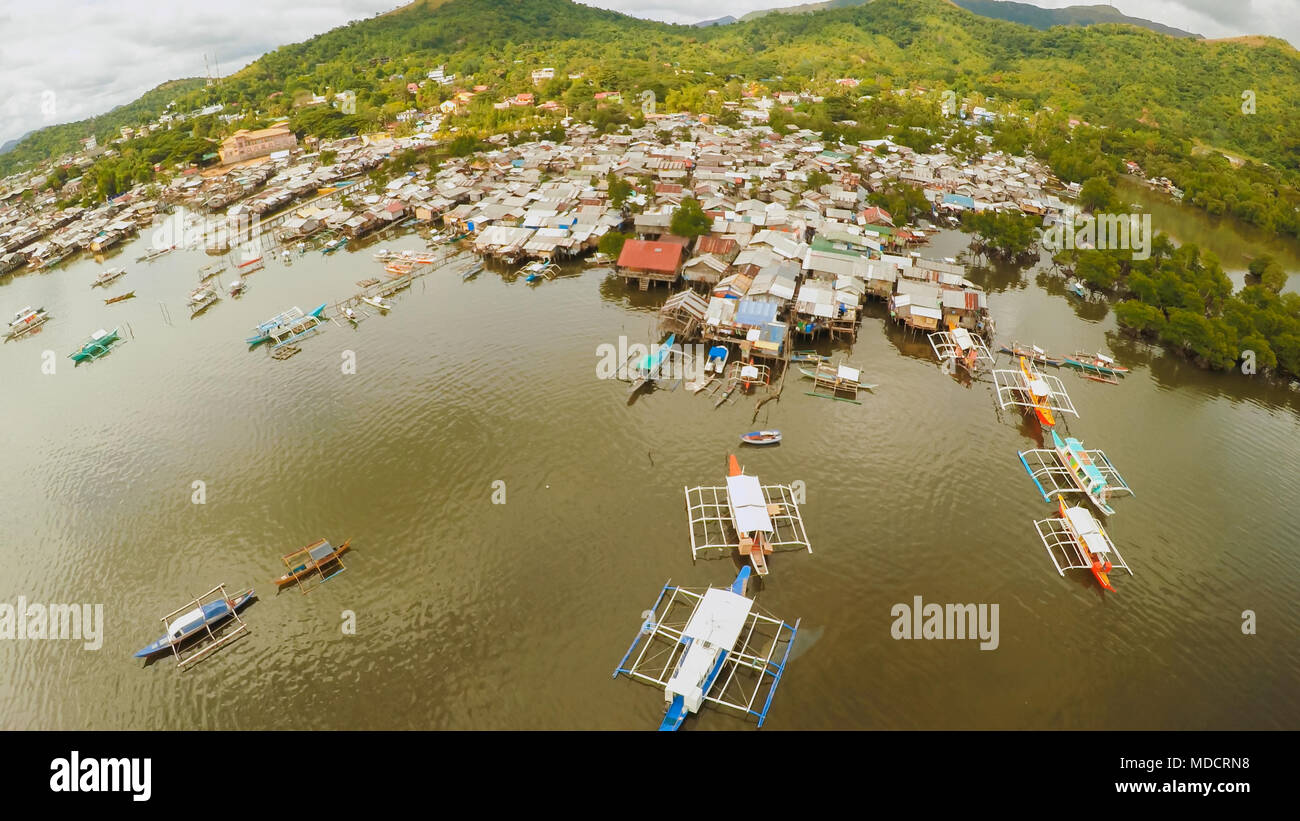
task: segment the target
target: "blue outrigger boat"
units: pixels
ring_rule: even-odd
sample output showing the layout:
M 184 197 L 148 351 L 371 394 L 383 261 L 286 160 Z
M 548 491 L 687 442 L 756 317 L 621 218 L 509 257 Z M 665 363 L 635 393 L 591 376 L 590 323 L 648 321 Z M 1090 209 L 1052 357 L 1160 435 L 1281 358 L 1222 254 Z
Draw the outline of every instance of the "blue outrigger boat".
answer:
M 296 307 L 275 316 L 256 327 L 254 335 L 246 340 L 248 345 L 254 347 L 273 340 L 278 348 L 311 334 L 319 328 L 327 304 L 323 303 L 307 315 L 300 308 Z
M 700 594 L 667 584 L 641 627 L 640 632 L 614 672 L 664 687 L 667 709 L 658 730 L 677 731 L 690 713 L 696 713 L 706 700 L 756 717 L 762 728 L 799 627 L 758 612 L 752 599 L 745 595 L 752 568 L 743 567 L 729 589 L 711 588 Z M 641 648 L 634 661 L 629 663 L 640 644 Z
M 233 616 L 255 596 L 255 591 L 251 588 L 233 596 L 220 598 L 195 608 L 166 623 L 166 635 L 146 646 L 133 655 L 137 658 L 147 658 L 177 647 L 191 638 L 195 638 L 206 628 L 215 628 Z

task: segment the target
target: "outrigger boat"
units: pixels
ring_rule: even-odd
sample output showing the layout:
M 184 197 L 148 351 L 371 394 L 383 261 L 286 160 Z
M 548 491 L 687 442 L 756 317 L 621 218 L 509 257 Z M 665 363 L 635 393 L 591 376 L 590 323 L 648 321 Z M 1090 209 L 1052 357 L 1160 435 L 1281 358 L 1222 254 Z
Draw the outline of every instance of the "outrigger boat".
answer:
M 741 556 L 747 556 L 760 577 L 768 574 L 766 556 L 778 548 L 811 550 L 793 489 L 784 485 L 763 486 L 756 477 L 744 474 L 735 456 L 729 454 L 726 486 L 685 488 L 693 559 L 703 550 L 737 550 Z
M 305 579 L 318 577 L 321 584 L 346 569 L 339 558 L 350 548 L 351 539 L 336 548 L 326 540 L 322 539 L 306 547 L 282 557 L 288 572 L 276 579 L 275 583 L 278 589 L 297 582 L 304 593 L 309 592 L 308 588 L 302 587 L 302 583 Z
M 43 308 L 34 309 L 29 306 L 17 312 L 9 323 L 5 338 L 7 340 L 20 338 L 37 329 L 51 318 L 47 311 Z
M 1075 280 L 1072 280 L 1066 284 L 1066 290 L 1071 294 L 1082 299 L 1087 299 L 1087 291 L 1082 284 Z
M 237 279 L 232 281 L 228 287 L 228 294 L 232 297 L 237 297 L 246 292 L 246 284 L 241 280 Z
M 782 438 L 782 433 L 778 430 L 766 430 L 748 433 L 741 435 L 740 439 L 742 443 L 761 446 L 777 444 L 781 442 Z
M 91 288 L 96 287 L 105 286 L 126 274 L 126 270 L 122 268 L 111 268 L 103 271 L 98 275 L 92 283 Z
M 1074 438 L 1062 439 L 1054 429 L 1051 434 L 1054 446 L 1050 449 L 1038 449 L 1021 452 L 1019 458 L 1047 502 L 1066 493 L 1083 493 L 1106 515 L 1115 514 L 1109 503 L 1112 496 L 1134 493 L 1111 463 L 1104 452 L 1097 450 L 1085 450 L 1081 442 Z
M 1067 507 L 1063 499 L 1058 496 L 1058 516 L 1035 522 L 1036 527 L 1052 561 L 1063 577 L 1065 569 L 1086 569 L 1091 571 L 1103 589 L 1115 592 L 1108 576 L 1116 566 L 1132 574 L 1108 535 L 1090 511 L 1083 507 Z
M 385 313 L 393 308 L 393 304 L 385 299 L 381 296 L 372 296 L 362 297 L 362 302 L 370 305 Z
M 171 247 L 151 250 L 136 260 L 137 263 L 146 263 L 151 262 L 162 256 L 167 254 L 176 249 L 174 245 Z
M 201 267 L 198 271 L 199 277 L 199 281 L 203 282 L 225 271 L 228 266 L 224 265 L 218 266 L 214 264 Z
M 200 286 L 191 293 L 187 302 L 192 317 L 196 316 L 220 299 L 217 289 L 206 286 Z
M 1004 409 L 1014 406 L 1026 413 L 1033 411 L 1045 429 L 1053 428 L 1057 421 L 1056 414 L 1069 413 L 1078 417 L 1078 413 L 1062 383 L 1057 377 L 1043 374 L 1033 368 L 1026 357 L 1019 357 L 1020 368 L 1016 370 L 994 370 L 993 375 L 996 393 L 1000 407 Z
M 972 376 L 977 375 L 983 366 L 991 367 L 995 361 L 982 338 L 961 327 L 954 327 L 947 331 L 941 331 L 930 334 L 928 339 L 940 362 L 951 362 L 960 367 Z
M 1047 365 L 1053 367 L 1061 367 L 1065 362 L 1064 358 L 1051 356 L 1042 349 L 1035 345 L 1024 347 L 1017 342 L 1013 342 L 1009 345 L 1000 346 L 999 351 L 1017 358 L 1023 357 L 1028 359 L 1036 365 Z
M 348 243 L 348 237 L 340 237 L 326 243 L 322 250 L 322 254 L 331 254 Z
M 676 336 L 671 333 L 663 343 L 655 347 L 652 352 L 629 362 L 625 363 L 626 373 L 633 384 L 628 392 L 630 396 L 634 395 L 646 385 L 657 380 L 663 364 L 668 358 L 672 351 Z
M 530 263 L 521 269 L 520 273 L 526 274 L 525 281 L 530 283 L 538 280 L 544 277 L 548 279 L 553 279 L 558 266 L 552 262 L 539 260 Z
M 277 348 L 304 336 L 314 330 L 319 324 L 327 305 L 323 303 L 309 314 L 304 314 L 300 308 L 296 307 L 275 316 L 255 328 L 255 335 L 245 340 L 249 345 L 255 347 L 265 342 L 275 340 Z
M 135 298 L 135 291 L 130 291 L 121 295 L 105 299 L 105 304 L 114 304 L 123 301 Z
M 665 584 L 653 608 L 647 611 L 639 632 L 612 676 L 623 675 L 664 688 L 667 709 L 658 730 L 678 731 L 689 714 L 698 712 L 706 701 L 755 717 L 759 728 L 763 726 L 787 662 L 800 623 L 792 625 L 760 611 L 746 592 L 752 570 L 743 566 L 728 589 L 710 588 L 700 593 Z M 630 662 L 639 645 L 643 645 L 634 660 Z
M 461 275 L 464 282 L 476 276 L 484 270 L 484 265 L 480 263 L 473 266 Z
M 92 334 L 83 344 L 79 350 L 69 355 L 70 359 L 79 364 L 85 361 L 93 361 L 108 354 L 116 344 L 120 342 L 120 329 L 116 328 L 111 332 L 101 329 Z
M 1044 428 L 1053 428 L 1055 424 L 1055 417 L 1049 402 L 1050 389 L 1038 373 L 1032 370 L 1028 359 L 1023 356 L 1019 358 L 1020 368 L 1027 384 L 1027 394 L 1032 404 L 1033 410 Z
M 208 650 L 185 659 L 181 659 L 178 648 L 189 639 L 197 638 L 204 632 L 211 634 L 211 630 L 233 617 L 237 618 L 237 612 L 255 597 L 255 590 L 249 589 L 232 596 L 225 596 L 223 588 L 219 587 L 207 594 L 202 599 L 219 591 L 224 594 L 213 601 L 199 604 L 199 599 L 195 600 L 196 607 L 170 621 L 165 618 L 165 635 L 135 653 L 134 658 L 148 658 L 170 649 L 174 651 L 182 664 L 195 660 Z M 246 629 L 246 625 L 242 625 L 235 633 L 222 638 L 210 650 L 227 642 Z
M 824 387 L 832 393 L 848 392 L 856 396 L 857 390 L 864 389 L 873 391 L 880 385 L 860 382 L 861 370 L 842 365 L 833 366 L 824 361 L 817 363 L 815 368 L 800 367 L 799 371 L 804 378 L 812 379 L 818 383 L 817 387 Z
M 1093 354 L 1081 352 L 1076 352 L 1073 357 L 1066 357 L 1064 361 L 1065 365 L 1078 369 L 1083 376 L 1112 384 L 1118 381 L 1114 378 L 1131 372 L 1129 368 L 1118 365 L 1112 357 L 1099 353 Z
M 253 259 L 251 259 L 237 265 L 238 269 L 243 269 L 263 263 L 263 257 L 260 256 Z

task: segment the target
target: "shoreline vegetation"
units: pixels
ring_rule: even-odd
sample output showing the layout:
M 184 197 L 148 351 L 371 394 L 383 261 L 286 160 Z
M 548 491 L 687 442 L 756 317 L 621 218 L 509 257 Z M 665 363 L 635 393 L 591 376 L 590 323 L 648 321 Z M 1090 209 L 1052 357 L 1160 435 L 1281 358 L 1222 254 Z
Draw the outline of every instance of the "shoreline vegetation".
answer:
M 1284 237 L 1300 237 L 1300 133 L 1289 127 L 1289 100 L 1300 99 L 1300 54 L 1278 39 L 1203 41 L 1174 38 L 1127 26 L 1060 27 L 1045 31 L 977 16 L 940 0 L 888 0 L 805 15 L 769 15 L 747 22 L 703 29 L 650 22 L 561 0 L 423 0 L 276 50 L 224 79 L 173 81 L 106 115 L 29 134 L 0 159 L 0 174 L 8 174 L 6 203 L 87 209 L 134 190 L 151 199 L 178 176 L 213 167 L 222 137 L 286 122 L 298 140 L 326 141 L 378 132 L 401 138 L 419 133 L 426 112 L 437 112 L 433 146 L 397 152 L 368 173 L 375 190 L 413 168 L 477 154 L 491 139 L 565 141 L 567 123 L 587 123 L 600 134 L 629 133 L 662 114 L 689 114 L 716 128 L 766 125 L 776 134 L 806 131 L 818 135 L 830 151 L 880 140 L 924 154 L 938 149 L 961 163 L 995 152 L 1038 160 L 1069 188 L 1085 213 L 1121 209 L 1113 186 L 1122 175 L 1136 173 L 1193 209 L 1230 217 Z M 1300 295 L 1282 292 L 1287 272 L 1267 254 L 1252 262 L 1247 286 L 1236 294 L 1214 255 L 1157 233 L 1147 260 L 1123 251 L 1075 250 L 1058 253 L 1052 260 L 1112 302 L 1120 327 L 1214 370 L 1233 368 L 1249 355 L 1258 372 L 1300 377 Z M 976 255 L 1020 264 L 1038 258 L 1041 218 L 1018 212 L 965 210 L 960 221 Z M 904 223 L 933 212 L 923 188 L 903 180 L 872 186 L 866 199 Z M 607 180 L 614 207 L 653 194 L 653 186 L 612 176 Z M 628 235 L 611 233 L 598 250 L 615 256 Z M 835 180 L 812 173 L 805 190 L 817 191 Z M 83 149 L 90 136 L 102 149 Z
M 1113 307 L 1119 327 L 1129 335 L 1159 343 L 1204 368 L 1221 371 L 1249 365 L 1245 374 L 1277 372 L 1287 378 L 1300 377 L 1300 293 L 1282 293 L 1288 274 L 1272 256 L 1263 253 L 1250 263 L 1245 287 L 1235 292 L 1217 257 L 1190 242 L 1177 247 L 1166 234 L 1155 233 L 1146 259 L 1137 259 L 1131 250 L 1070 249 L 1054 254 L 1053 263 L 1093 291 L 1103 294 Z M 1041 229 L 1032 217 L 1009 212 L 965 212 L 960 227 L 973 235 L 971 249 L 977 254 L 1017 264 L 1038 260 Z M 1101 213 L 1116 205 L 1112 190 L 1087 184 L 1080 199 Z

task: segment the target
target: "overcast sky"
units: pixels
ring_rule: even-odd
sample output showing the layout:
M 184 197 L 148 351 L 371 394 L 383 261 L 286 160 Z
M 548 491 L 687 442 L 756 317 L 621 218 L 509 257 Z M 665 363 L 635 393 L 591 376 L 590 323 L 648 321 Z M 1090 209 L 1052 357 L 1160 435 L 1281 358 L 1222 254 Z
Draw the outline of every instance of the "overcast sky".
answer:
M 228 0 L 216 5 L 207 0 L 38 0 L 26 3 L 0 1 L 0 131 L 0 144 L 45 125 L 84 119 L 129 102 L 165 80 L 206 75 L 204 55 L 226 75 L 279 45 L 300 41 L 352 20 L 366 18 L 402 4 L 394 0 Z M 1259 33 L 1285 37 L 1293 44 L 1300 43 L 1300 0 L 1116 0 L 1111 4 L 1123 12 L 1212 37 Z M 755 9 L 794 5 L 798 0 L 608 0 L 589 0 L 588 4 L 669 22 L 687 23 L 727 15 L 739 16 Z M 1036 6 L 1049 7 L 1072 5 L 1071 0 L 1036 0 Z M 1082 5 L 1101 0 L 1073 0 Z

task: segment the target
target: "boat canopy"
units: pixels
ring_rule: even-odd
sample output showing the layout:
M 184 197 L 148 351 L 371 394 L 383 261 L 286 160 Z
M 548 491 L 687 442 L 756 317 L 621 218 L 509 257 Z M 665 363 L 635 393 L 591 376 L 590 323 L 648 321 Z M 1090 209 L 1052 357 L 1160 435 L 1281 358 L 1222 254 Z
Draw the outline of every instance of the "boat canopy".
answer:
M 855 383 L 859 382 L 860 378 L 860 370 L 846 366 L 838 365 L 837 375 L 839 379 Z
M 767 508 L 767 503 L 757 476 L 742 475 L 727 477 L 728 498 L 736 528 L 740 533 L 773 532 L 773 527 Z
M 1072 528 L 1088 550 L 1094 554 L 1101 554 L 1109 552 L 1109 546 L 1099 527 L 1091 513 L 1082 507 L 1072 507 L 1065 510 Z
M 682 632 L 682 642 L 691 639 L 686 652 L 674 674 L 665 685 L 667 699 L 680 695 L 691 712 L 697 712 L 702 705 L 705 695 L 704 688 L 720 654 L 734 648 L 746 623 L 753 603 L 745 597 L 724 589 L 710 588 L 705 593 Z

